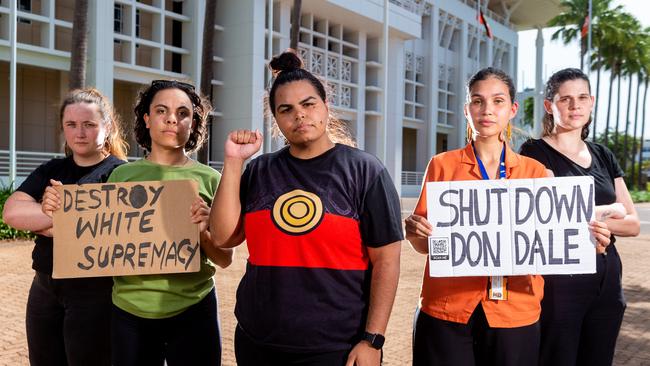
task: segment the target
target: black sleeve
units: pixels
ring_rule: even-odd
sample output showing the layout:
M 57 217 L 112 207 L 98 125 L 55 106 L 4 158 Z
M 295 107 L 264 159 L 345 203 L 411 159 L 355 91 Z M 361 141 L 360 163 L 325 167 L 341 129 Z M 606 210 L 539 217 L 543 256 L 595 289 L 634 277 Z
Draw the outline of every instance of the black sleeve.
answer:
M 45 189 L 49 184 L 49 180 L 51 177 L 51 171 L 54 161 L 51 160 L 42 164 L 31 173 L 26 179 L 16 190 L 28 194 L 38 202 L 41 200 Z
M 552 170 L 552 166 L 546 153 L 541 147 L 539 142 L 529 139 L 521 145 L 520 149 L 519 154 L 532 158 L 543 164 L 547 169 Z
M 362 212 L 360 216 L 360 230 L 362 239 L 365 245 L 369 247 L 380 247 L 403 239 L 403 234 L 401 220 L 401 212 L 399 196 L 385 167 L 374 181 L 370 185 L 365 194 L 362 206 Z
M 606 146 L 600 145 L 604 155 L 608 164 L 608 168 L 613 179 L 626 176 L 620 165 L 616 157 L 612 151 L 608 148 Z

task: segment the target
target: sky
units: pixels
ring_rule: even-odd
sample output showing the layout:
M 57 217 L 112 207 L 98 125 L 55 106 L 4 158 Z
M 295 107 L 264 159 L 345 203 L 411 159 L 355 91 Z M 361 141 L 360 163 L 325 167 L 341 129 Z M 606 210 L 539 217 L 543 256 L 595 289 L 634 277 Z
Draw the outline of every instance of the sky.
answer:
M 557 28 L 548 28 L 543 30 L 544 38 L 543 72 L 542 73 L 544 82 L 554 72 L 567 67 L 580 67 L 579 48 L 578 42 L 565 46 L 560 39 L 552 41 L 551 36 Z M 537 30 L 519 32 L 518 65 L 517 86 L 520 91 L 527 87 L 534 88 L 536 50 L 535 46 L 537 34 Z M 650 17 L 644 16 L 650 13 L 650 0 L 613 0 L 614 5 L 621 5 L 629 12 L 635 15 L 644 27 L 650 26 Z M 607 72 L 601 72 L 600 88 L 596 128 L 598 132 L 604 130 L 607 111 L 607 105 L 609 82 L 609 76 Z M 628 84 L 627 79 L 624 78 L 621 83 L 620 131 L 623 131 L 626 113 Z M 632 79 L 631 121 L 634 122 L 634 109 L 636 94 L 636 78 Z M 610 120 L 610 129 L 615 125 L 616 95 L 612 95 L 612 110 Z M 594 71 L 590 76 L 592 92 L 595 96 L 596 75 Z M 650 138 L 650 126 L 646 126 L 645 139 Z M 641 86 L 640 100 L 643 98 L 643 85 Z M 615 94 L 617 86 L 615 81 L 613 90 Z M 642 109 L 639 108 L 639 119 L 641 116 Z M 650 105 L 646 113 L 650 114 Z M 630 132 L 634 125 L 630 124 Z

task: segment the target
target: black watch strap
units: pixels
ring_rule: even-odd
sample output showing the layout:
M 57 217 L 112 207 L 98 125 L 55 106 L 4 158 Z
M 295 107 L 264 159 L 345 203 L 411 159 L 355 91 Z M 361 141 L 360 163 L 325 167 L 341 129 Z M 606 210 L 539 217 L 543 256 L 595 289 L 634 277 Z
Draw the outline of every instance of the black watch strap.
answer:
M 363 335 L 362 340 L 367 341 L 373 348 L 377 349 L 381 349 L 383 346 L 385 341 L 385 337 L 381 334 L 377 333 L 370 333 L 366 331 Z

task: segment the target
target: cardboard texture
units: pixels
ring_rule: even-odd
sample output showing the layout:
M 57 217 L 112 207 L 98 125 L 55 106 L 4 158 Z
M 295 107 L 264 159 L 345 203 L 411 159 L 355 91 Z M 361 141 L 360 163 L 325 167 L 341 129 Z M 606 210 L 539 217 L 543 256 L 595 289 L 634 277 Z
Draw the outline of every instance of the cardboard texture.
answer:
M 593 177 L 559 177 L 534 179 L 431 182 L 426 184 L 428 220 L 434 227 L 433 234 L 429 239 L 429 276 L 436 277 L 479 276 L 541 274 L 567 274 L 596 273 L 596 244 L 588 229 L 589 221 L 595 217 L 594 191 Z
M 66 278 L 196 272 L 200 270 L 200 238 L 198 225 L 191 223 L 190 206 L 198 195 L 198 184 L 191 180 L 180 180 L 72 185 L 56 186 L 61 198 L 62 207 L 53 214 L 54 246 L 53 278 Z

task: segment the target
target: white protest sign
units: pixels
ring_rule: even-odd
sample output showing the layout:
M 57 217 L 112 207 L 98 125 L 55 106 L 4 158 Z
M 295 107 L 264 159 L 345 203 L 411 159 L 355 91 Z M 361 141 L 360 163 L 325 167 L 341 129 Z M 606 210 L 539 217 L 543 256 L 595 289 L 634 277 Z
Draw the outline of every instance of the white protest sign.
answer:
M 426 184 L 428 220 L 433 225 L 433 234 L 429 239 L 429 275 L 433 277 L 522 275 L 527 274 L 565 274 L 596 273 L 596 244 L 588 229 L 588 224 L 595 216 L 593 177 L 561 177 L 554 178 L 468 181 L 430 182 Z

